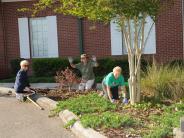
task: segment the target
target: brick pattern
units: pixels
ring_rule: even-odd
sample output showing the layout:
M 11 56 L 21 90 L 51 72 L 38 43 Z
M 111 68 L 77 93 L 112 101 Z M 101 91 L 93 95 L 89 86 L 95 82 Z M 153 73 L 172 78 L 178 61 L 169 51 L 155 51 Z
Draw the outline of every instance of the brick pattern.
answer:
M 155 57 L 158 62 L 166 62 L 177 59 L 182 59 L 183 57 L 183 33 L 182 14 L 182 0 L 175 0 L 174 2 L 174 6 L 170 9 L 166 11 L 165 11 L 161 14 L 160 15 L 156 24 L 156 31 L 157 47 L 156 51 L 157 53 Z
M 183 31 L 182 22 L 182 0 L 175 0 L 175 5 L 168 11 L 166 11 L 160 15 L 156 24 L 157 44 L 157 54 L 153 56 L 155 57 L 157 61 L 162 62 L 166 62 L 170 60 L 177 59 L 182 59 L 183 55 L 183 34 L 182 29 Z M 5 28 L 4 26 L 5 33 L 4 37 L 6 41 L 7 61 L 5 62 L 9 63 L 13 59 L 20 57 L 19 45 L 18 24 L 18 18 L 25 17 L 31 17 L 30 13 L 24 13 L 16 11 L 19 8 L 32 6 L 32 2 L 12 2 L 10 3 L 1 3 L 3 10 L 4 16 L 4 20 Z M 41 17 L 55 15 L 57 16 L 58 34 L 59 53 L 60 57 L 69 56 L 79 56 L 80 52 L 79 49 L 79 45 L 78 22 L 76 17 L 70 16 L 66 16 L 59 14 L 54 14 L 51 10 L 42 11 L 37 17 Z M 84 48 L 84 52 L 90 55 L 96 55 L 99 57 L 108 56 L 112 55 L 111 54 L 110 26 L 99 22 L 94 23 L 85 19 L 82 21 L 83 27 L 83 32 L 84 42 L 83 40 Z M 3 44 L 4 44 L 2 37 L 0 37 L 0 64 L 5 64 L 4 57 L 5 57 L 4 48 Z M 0 36 L 3 36 L 2 29 L 2 25 L 1 10 L 0 12 Z M 0 77 L 6 73 L 1 73 L 7 69 L 0 67 Z M 7 65 L 10 71 L 10 64 Z
M 1 78 L 2 78 L 6 76 L 6 69 L 5 60 L 5 56 L 4 41 L 4 36 L 3 33 L 4 35 L 3 28 L 3 22 L 2 11 L 2 7 L 1 6 L 2 6 L 0 2 L 0 79 Z
M 84 47 L 84 52 L 90 55 L 97 55 L 99 57 L 106 56 L 110 56 L 111 54 L 111 41 L 110 30 L 110 26 L 109 24 L 107 25 L 104 24 L 99 22 L 94 23 L 87 20 L 83 20 L 83 31 L 84 43 L 83 41 Z

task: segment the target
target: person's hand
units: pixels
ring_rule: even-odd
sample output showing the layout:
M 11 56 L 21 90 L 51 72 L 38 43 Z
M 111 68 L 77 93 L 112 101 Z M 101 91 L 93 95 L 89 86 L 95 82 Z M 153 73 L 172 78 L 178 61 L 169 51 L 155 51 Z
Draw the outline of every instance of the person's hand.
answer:
M 86 83 L 88 81 L 83 79 L 81 81 L 82 83 Z
M 68 57 L 69 63 L 72 64 L 73 62 L 73 58 L 72 57 Z
M 95 63 L 96 61 L 96 56 L 94 55 L 93 54 L 92 59 Z
M 126 98 L 124 98 L 122 102 L 125 104 L 128 104 L 128 99 Z

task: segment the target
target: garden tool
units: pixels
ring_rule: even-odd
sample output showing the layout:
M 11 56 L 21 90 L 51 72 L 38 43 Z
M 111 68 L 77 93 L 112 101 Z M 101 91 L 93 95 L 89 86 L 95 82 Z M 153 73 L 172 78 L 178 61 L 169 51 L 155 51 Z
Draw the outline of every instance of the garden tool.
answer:
M 37 93 L 32 89 L 31 88 L 31 92 L 32 93 L 28 94 L 25 95 L 27 99 L 31 102 L 41 110 L 44 110 L 44 108 L 42 107 L 37 103 L 30 98 L 30 96 L 34 95 L 35 94 Z

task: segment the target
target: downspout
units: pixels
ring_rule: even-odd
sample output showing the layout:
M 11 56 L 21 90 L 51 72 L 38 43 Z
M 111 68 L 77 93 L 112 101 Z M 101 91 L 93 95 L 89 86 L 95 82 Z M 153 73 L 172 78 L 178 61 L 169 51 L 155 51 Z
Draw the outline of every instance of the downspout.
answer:
M 183 33 L 183 61 L 184 59 L 184 1 L 182 0 L 182 19 L 183 31 L 182 29 Z
M 2 27 L 3 31 L 3 36 L 4 50 L 4 57 L 5 69 L 9 70 L 8 69 L 8 61 L 6 60 L 8 60 L 7 56 L 7 52 L 6 41 L 6 36 L 5 38 L 6 35 L 5 24 L 4 20 L 5 21 L 4 11 L 3 6 L 3 2 L 2 4 L 1 0 L 0 1 L 1 5 L 1 9 L 2 15 L 1 14 L 2 18 L 2 25 L 3 29 Z M 8 73 L 7 71 L 6 73 Z
M 78 18 L 78 26 L 79 40 L 79 48 L 80 54 L 83 54 L 84 53 L 83 40 L 83 29 L 82 18 Z

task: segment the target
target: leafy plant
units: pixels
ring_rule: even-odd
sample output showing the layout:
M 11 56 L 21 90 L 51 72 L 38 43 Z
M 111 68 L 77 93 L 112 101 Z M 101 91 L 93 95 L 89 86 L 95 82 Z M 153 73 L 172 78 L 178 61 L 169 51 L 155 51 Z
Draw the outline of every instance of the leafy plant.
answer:
M 56 74 L 55 78 L 57 83 L 59 83 L 59 87 L 62 89 L 64 87 L 68 87 L 69 91 L 71 91 L 71 86 L 75 83 L 81 82 L 80 81 L 80 80 L 77 76 L 72 70 L 67 67 L 64 71 L 57 71 Z
M 87 113 L 94 113 L 98 112 L 99 113 L 107 111 L 114 111 L 116 109 L 116 105 L 111 103 L 111 102 L 97 95 L 99 94 L 96 93 L 92 93 L 84 96 L 80 96 L 76 98 L 72 98 L 68 100 L 64 101 L 60 101 L 57 106 L 56 111 L 59 112 L 65 109 L 68 109 L 78 115 L 84 114 Z
M 107 111 L 108 112 L 105 112 L 101 114 L 86 114 L 81 117 L 81 122 L 84 127 L 98 128 L 102 127 L 103 128 L 118 128 L 122 126 L 126 126 L 126 127 L 130 126 L 129 127 L 134 125 L 136 121 L 129 116 L 127 115 L 120 115 L 119 113 Z

